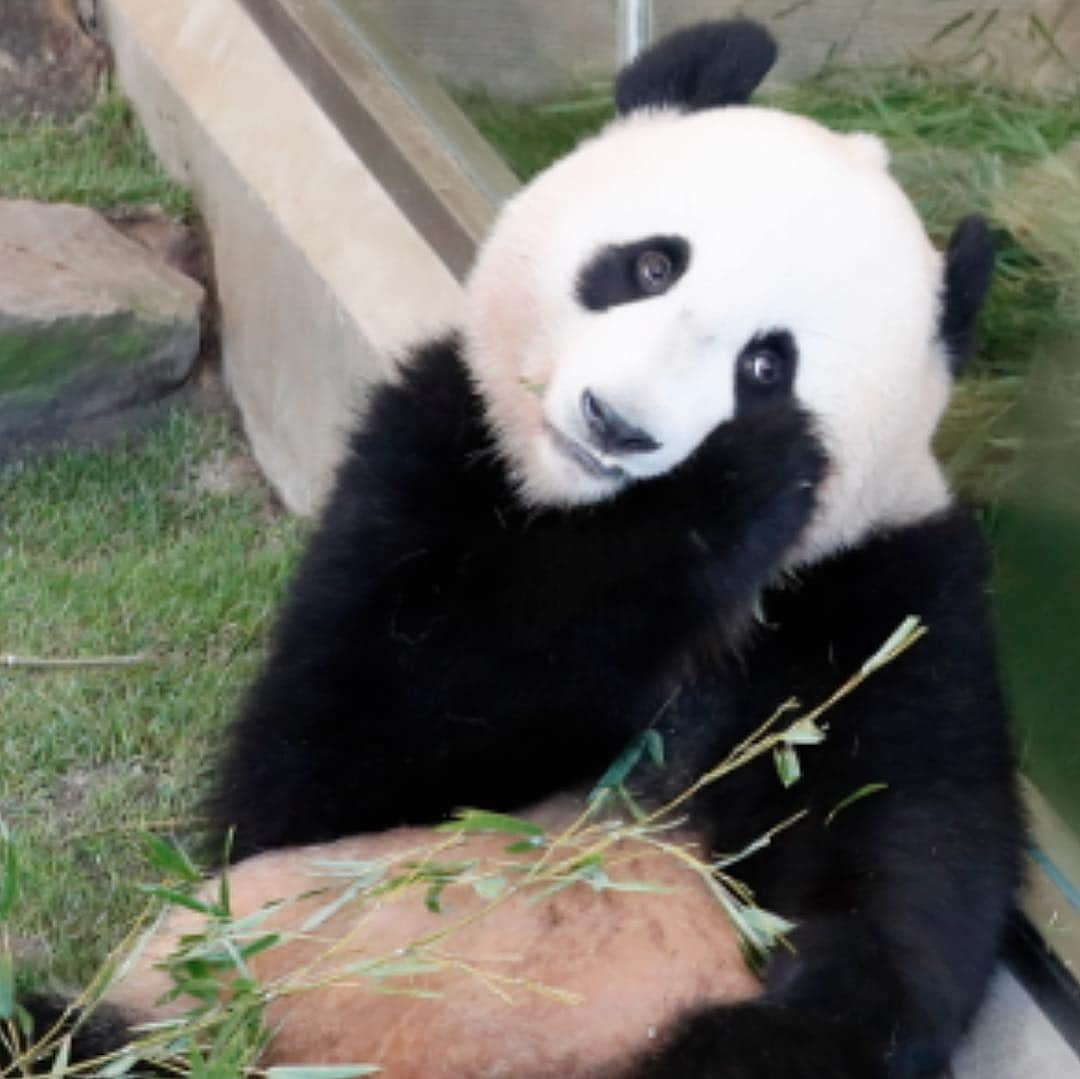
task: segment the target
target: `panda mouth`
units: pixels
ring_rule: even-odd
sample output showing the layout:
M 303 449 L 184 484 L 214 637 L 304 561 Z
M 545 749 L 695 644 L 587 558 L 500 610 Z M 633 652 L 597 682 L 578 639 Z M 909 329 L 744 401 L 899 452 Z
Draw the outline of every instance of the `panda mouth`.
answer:
M 590 476 L 607 480 L 622 481 L 628 478 L 627 472 L 619 466 L 608 465 L 579 442 L 571 438 L 549 423 L 545 422 L 544 427 L 549 434 L 554 445 L 563 455 L 571 460 Z

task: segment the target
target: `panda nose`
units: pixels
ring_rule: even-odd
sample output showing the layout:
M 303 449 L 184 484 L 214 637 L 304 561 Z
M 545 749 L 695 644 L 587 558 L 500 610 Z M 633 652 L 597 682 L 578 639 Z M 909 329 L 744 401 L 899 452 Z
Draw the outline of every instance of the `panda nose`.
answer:
M 617 454 L 643 453 L 658 450 L 661 445 L 644 430 L 632 424 L 624 418 L 610 405 L 587 389 L 581 395 L 581 408 L 591 440 L 602 452 Z

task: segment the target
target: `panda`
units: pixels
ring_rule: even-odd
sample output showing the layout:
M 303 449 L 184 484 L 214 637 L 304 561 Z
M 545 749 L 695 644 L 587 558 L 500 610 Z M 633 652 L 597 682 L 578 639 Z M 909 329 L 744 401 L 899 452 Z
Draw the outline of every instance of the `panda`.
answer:
M 617 119 L 531 182 L 503 208 L 467 282 L 464 318 L 456 334 L 420 346 L 366 409 L 280 616 L 269 657 L 229 737 L 212 806 L 217 835 L 235 828 L 230 886 L 240 914 L 311 886 L 313 864 L 371 858 L 421 843 L 462 805 L 513 813 L 556 828 L 578 811 L 580 794 L 645 729 L 662 737 L 666 763 L 633 775 L 634 798 L 645 807 L 664 804 L 754 730 L 786 696 L 822 701 L 911 613 L 924 620 L 927 636 L 830 711 L 828 740 L 803 757 L 801 781 L 786 789 L 766 758 L 695 794 L 681 828 L 707 852 L 734 852 L 801 808 L 809 812 L 786 836 L 754 852 L 737 869 L 762 904 L 796 926 L 760 973 L 748 970 L 724 915 L 696 877 L 639 852 L 631 874 L 672 886 L 661 896 L 565 890 L 551 908 L 518 903 L 470 929 L 476 949 L 519 951 L 526 975 L 583 989 L 580 1009 L 534 1002 L 508 1011 L 476 992 L 453 1004 L 323 990 L 272 1008 L 268 1063 L 376 1062 L 387 1076 L 608 1076 L 626 1079 L 909 1079 L 940 1074 L 981 1001 L 1018 886 L 1024 830 L 986 606 L 987 558 L 973 515 L 954 501 L 930 447 L 954 377 L 968 355 L 995 257 L 986 223 L 965 218 L 941 255 L 888 170 L 887 150 L 875 136 L 836 133 L 800 116 L 746 103 L 776 58 L 774 41 L 757 23 L 735 20 L 696 25 L 657 42 L 617 76 Z M 153 964 L 191 927 L 184 911 L 167 923 L 112 996 L 115 1011 L 83 1027 L 76 1054 L 125 1038 L 126 1023 L 163 1014 L 151 1004 L 167 986 Z M 407 941 L 435 915 L 388 903 L 366 928 L 383 942 Z M 506 837 L 473 836 L 463 856 L 481 855 Z M 834 807 L 870 783 L 878 790 L 833 818 Z M 306 961 L 300 945 L 267 963 Z M 321 932 L 344 939 L 349 929 L 332 919 Z

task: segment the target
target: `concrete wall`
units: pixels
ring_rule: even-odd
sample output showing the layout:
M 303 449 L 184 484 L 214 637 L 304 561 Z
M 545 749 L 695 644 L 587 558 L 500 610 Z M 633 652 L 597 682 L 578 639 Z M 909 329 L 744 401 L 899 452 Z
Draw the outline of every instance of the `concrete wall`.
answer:
M 370 383 L 392 374 L 391 356 L 406 344 L 454 322 L 461 296 L 458 281 L 332 124 L 236 0 L 103 0 L 102 13 L 122 86 L 133 99 L 158 154 L 173 173 L 192 185 L 211 232 L 223 320 L 225 377 L 239 407 L 257 460 L 290 509 L 305 513 L 315 510 L 341 453 L 343 433 Z
M 1075 85 L 1080 56 L 1080 4 L 1073 0 L 653 0 L 656 34 L 704 18 L 744 13 L 771 25 L 784 49 L 775 77 L 792 82 L 816 73 L 829 63 L 859 66 L 888 64 L 918 58 L 996 75 L 1026 86 Z M 544 96 L 608 77 L 616 65 L 615 0 L 337 0 L 342 6 L 376 14 L 405 46 L 451 84 L 483 88 L 498 96 L 527 97 Z M 1042 27 L 1056 36 L 1056 47 L 1047 41 Z

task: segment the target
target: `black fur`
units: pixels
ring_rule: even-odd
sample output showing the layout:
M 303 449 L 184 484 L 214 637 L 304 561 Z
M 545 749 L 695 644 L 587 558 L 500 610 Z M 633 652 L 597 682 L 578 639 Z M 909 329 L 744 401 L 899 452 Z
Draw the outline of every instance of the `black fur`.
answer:
M 66 1036 L 70 1037 L 68 1061 L 72 1064 L 84 1063 L 120 1051 L 131 1041 L 133 1036 L 128 1018 L 121 1010 L 107 1003 L 99 1003 L 87 1014 L 71 1008 L 69 1000 L 57 994 L 39 993 L 20 999 L 20 1004 L 32 1021 L 31 1038 L 24 1045 L 24 1051 L 47 1037 L 50 1047 L 57 1048 Z M 177 1070 L 139 1062 L 123 1074 L 133 1079 L 148 1079 L 176 1074 Z M 43 1053 L 31 1063 L 32 1075 L 47 1075 L 52 1072 L 55 1061 L 54 1053 Z M 0 1036 L 0 1072 L 13 1064 L 3 1040 Z
M 236 824 L 236 854 L 405 823 L 437 820 L 464 803 L 495 807 L 519 804 L 594 778 L 661 704 L 694 636 L 716 622 L 731 626 L 743 617 L 808 518 L 823 461 L 805 416 L 789 402 L 719 428 L 686 466 L 591 510 L 534 512 L 522 509 L 496 457 L 454 343 L 429 346 L 408 369 L 400 386 L 379 390 L 369 418 L 356 435 L 321 527 L 315 534 L 280 623 L 271 658 L 233 735 L 215 814 L 222 828 Z M 408 799 L 387 777 L 405 768 L 410 777 Z
M 671 107 L 691 111 L 746 102 L 774 64 L 777 57 L 777 45 L 764 26 L 749 20 L 734 19 L 694 25 L 669 35 L 645 51 L 619 73 L 615 85 L 616 110 L 621 114 L 648 107 Z
M 953 231 L 946 253 L 940 331 L 954 375 L 962 369 L 974 346 L 976 317 L 989 291 L 995 260 L 995 244 L 986 221 L 977 214 L 963 219 Z
M 718 851 L 734 851 L 797 808 L 810 807 L 811 818 L 739 867 L 763 904 L 798 921 L 795 955 L 780 954 L 769 967 L 762 1001 L 688 1016 L 631 1074 L 652 1077 L 911 1077 L 935 1074 L 966 1027 L 986 985 L 1017 882 L 1021 832 L 1011 753 L 984 610 L 985 560 L 976 524 L 960 509 L 871 539 L 779 585 L 776 567 L 807 519 L 824 462 L 810 423 L 789 398 L 719 427 L 685 466 L 592 509 L 528 514 L 521 509 L 495 456 L 454 342 L 424 348 L 398 386 L 381 389 L 358 433 L 282 617 L 269 662 L 233 735 L 215 810 L 220 828 L 236 824 L 239 853 L 443 817 L 463 803 L 508 810 L 595 778 L 633 735 L 657 716 L 671 759 L 638 793 L 649 800 L 680 790 L 793 692 L 806 702 L 820 701 L 863 662 L 909 612 L 925 619 L 930 635 L 830 713 L 828 742 L 803 754 L 804 779 L 785 792 L 768 761 L 748 768 L 697 799 L 692 817 Z M 867 782 L 890 786 L 852 806 L 825 827 L 828 811 Z M 747 614 L 762 591 L 765 621 L 746 633 Z

